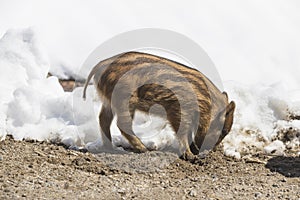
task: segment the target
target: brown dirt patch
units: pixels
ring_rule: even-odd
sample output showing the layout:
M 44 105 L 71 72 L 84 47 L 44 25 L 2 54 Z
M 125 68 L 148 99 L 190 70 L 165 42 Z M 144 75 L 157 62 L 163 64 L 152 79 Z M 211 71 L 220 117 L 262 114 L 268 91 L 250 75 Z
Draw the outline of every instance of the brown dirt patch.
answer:
M 15 141 L 9 137 L 0 143 L 0 199 L 92 199 L 184 199 L 300 199 L 300 157 L 271 157 L 263 155 L 259 155 L 238 161 L 225 157 L 220 150 L 209 153 L 207 157 L 199 160 L 194 164 L 177 158 L 167 165 L 161 164 L 162 160 L 173 157 L 170 153 L 154 152 L 143 154 L 114 154 L 104 153 L 98 155 L 69 150 L 61 146 L 44 142 L 24 141 Z M 148 165 L 147 170 L 131 170 L 137 169 L 141 160 L 150 160 L 154 165 Z

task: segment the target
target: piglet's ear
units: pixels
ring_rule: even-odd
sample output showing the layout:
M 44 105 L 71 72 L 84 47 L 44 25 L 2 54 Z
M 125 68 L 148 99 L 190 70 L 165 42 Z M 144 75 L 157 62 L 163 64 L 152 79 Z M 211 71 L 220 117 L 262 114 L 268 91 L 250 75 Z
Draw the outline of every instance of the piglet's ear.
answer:
M 228 95 L 225 91 L 221 93 L 226 97 L 226 98 L 228 102 Z
M 232 115 L 235 109 L 236 105 L 234 101 L 231 101 L 227 107 L 226 108 L 226 115 L 230 113 L 232 113 Z

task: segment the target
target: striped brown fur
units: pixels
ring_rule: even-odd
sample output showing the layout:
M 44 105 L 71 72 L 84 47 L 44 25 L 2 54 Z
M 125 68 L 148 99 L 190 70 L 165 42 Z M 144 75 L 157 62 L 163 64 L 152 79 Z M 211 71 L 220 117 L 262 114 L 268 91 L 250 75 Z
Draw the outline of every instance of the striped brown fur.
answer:
M 112 148 L 111 141 L 110 126 L 114 115 L 117 115 L 117 124 L 122 134 L 130 143 L 137 152 L 144 152 L 148 150 L 141 141 L 135 135 L 132 129 L 132 120 L 136 109 L 147 113 L 156 104 L 163 106 L 167 114 L 167 118 L 177 135 L 180 145 L 178 152 L 186 159 L 190 159 L 201 150 L 211 148 L 220 143 L 230 130 L 233 122 L 233 114 L 235 107 L 234 102 L 228 103 L 228 98 L 226 93 L 221 93 L 213 83 L 199 71 L 174 61 L 154 55 L 137 52 L 128 52 L 113 57 L 100 62 L 93 68 L 88 77 L 85 85 L 83 97 L 85 98 L 85 91 L 90 80 L 94 75 L 94 82 L 100 97 L 103 102 L 102 109 L 99 116 L 100 126 L 103 135 L 104 145 L 108 148 Z M 154 114 L 159 115 L 162 113 L 160 109 L 153 109 Z M 206 143 L 210 145 L 205 146 Z

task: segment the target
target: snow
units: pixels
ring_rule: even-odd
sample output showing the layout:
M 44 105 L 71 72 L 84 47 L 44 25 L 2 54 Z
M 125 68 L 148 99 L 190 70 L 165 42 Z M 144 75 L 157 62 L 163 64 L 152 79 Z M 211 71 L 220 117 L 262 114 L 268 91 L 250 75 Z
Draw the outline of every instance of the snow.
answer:
M 1 69 L 4 69 L 0 84 L 5 90 L 1 90 L 1 97 L 3 102 L 1 120 L 1 139 L 4 139 L 6 134 L 11 134 L 16 140 L 31 139 L 42 141 L 62 142 L 68 146 L 76 148 L 86 146 L 86 148 L 93 152 L 99 151 L 98 146 L 102 144 L 97 117 L 100 110 L 101 104 L 98 99 L 93 86 L 89 86 L 87 92 L 87 100 L 83 102 L 82 95 L 83 87 L 75 88 L 73 92 L 65 92 L 59 83 L 58 78 L 53 76 L 47 78 L 47 72 L 49 65 L 42 55 L 34 33 L 32 29 L 26 29 L 24 30 L 11 30 L 6 33 L 0 42 L 2 48 L 1 57 Z M 166 119 L 163 119 L 137 112 L 133 121 L 134 129 L 136 133 L 146 145 L 153 149 L 161 149 L 167 146 L 176 145 L 175 137 L 170 126 L 165 124 Z M 128 142 L 122 138 L 119 131 L 113 122 L 112 130 L 114 144 L 119 145 L 128 146 Z M 143 135 L 147 130 L 153 130 L 151 135 Z
M 231 99 L 237 104 L 232 132 L 224 139 L 224 154 L 240 159 L 246 154 L 253 154 L 259 151 L 271 154 L 283 155 L 286 150 L 292 150 L 300 153 L 300 120 L 288 118 L 292 115 L 300 116 L 300 100 L 299 63 L 300 41 L 298 37 L 300 31 L 299 22 L 299 3 L 292 1 L 255 1 L 244 2 L 234 1 L 201 3 L 195 0 L 188 4 L 175 3 L 173 9 L 164 9 L 170 2 L 156 2 L 161 4 L 154 17 L 150 4 L 136 2 L 130 6 L 122 1 L 100 3 L 92 2 L 93 6 L 76 1 L 59 2 L 53 1 L 34 2 L 34 8 L 27 2 L 19 2 L 11 1 L 0 6 L 0 18 L 4 20 L 0 24 L 0 92 L 0 141 L 8 134 L 12 135 L 16 140 L 33 139 L 62 142 L 70 147 L 85 147 L 94 152 L 98 151 L 102 141 L 97 120 L 101 105 L 98 100 L 93 86 L 88 87 L 87 101 L 81 101 L 82 88 L 77 88 L 72 92 L 64 92 L 56 77 L 47 77 L 48 71 L 62 78 L 72 76 L 85 76 L 78 73 L 80 67 L 90 52 L 107 39 L 121 32 L 144 27 L 155 27 L 173 30 L 186 35 L 203 46 L 216 65 L 224 82 L 225 90 Z M 134 130 L 150 148 L 163 149 L 166 144 L 173 146 L 177 145 L 173 132 L 166 120 L 137 112 L 134 122 Z M 114 145 L 128 145 L 113 122 L 112 130 Z M 29 27 L 33 25 L 33 28 L 17 29 L 9 29 L 13 27 Z M 151 136 L 142 134 L 152 129 Z M 184 5 L 189 12 L 181 12 Z M 99 6 L 106 7 L 99 12 Z M 114 16 L 110 15 L 113 8 Z
M 71 136 L 74 144 L 76 141 L 76 135 L 74 135 L 75 125 L 68 122 L 72 122 L 72 113 L 70 101 L 67 100 L 71 98 L 70 94 L 64 92 L 56 77 L 46 77 L 50 67 L 46 56 L 43 52 L 32 28 L 19 30 L 10 30 L 4 35 L 0 41 L 0 56 L 1 80 L 0 84 L 1 90 L 1 103 L 0 107 L 1 111 L 0 121 L 1 133 L 0 138 L 4 139 L 7 134 L 11 134 L 16 140 L 28 139 L 45 140 L 53 140 L 58 137 L 63 140 Z
M 274 141 L 268 145 L 264 147 L 264 151 L 268 154 L 273 154 L 281 156 L 285 155 L 284 154 L 285 146 L 283 142 L 279 140 L 276 140 Z
M 300 147 L 299 144 L 300 138 L 298 133 L 300 133 L 300 120 L 292 120 L 288 118 L 291 113 L 296 114 L 299 112 L 300 98 L 292 99 L 290 97 L 290 93 L 283 83 L 278 83 L 270 85 L 257 84 L 255 85 L 249 86 L 236 82 L 233 81 L 225 83 L 225 90 L 230 94 L 230 98 L 236 102 L 237 106 L 235 113 L 233 126 L 230 134 L 223 140 L 224 146 L 225 154 L 233 156 L 237 158 L 241 157 L 240 153 L 245 154 L 252 152 L 253 148 L 257 151 L 261 150 L 269 153 L 273 152 L 277 154 L 283 154 L 285 149 L 285 145 L 289 146 L 289 149 L 298 150 L 298 152 Z M 287 134 L 287 130 L 294 130 L 294 133 L 285 144 L 281 141 L 276 140 L 279 136 L 283 141 L 283 137 Z

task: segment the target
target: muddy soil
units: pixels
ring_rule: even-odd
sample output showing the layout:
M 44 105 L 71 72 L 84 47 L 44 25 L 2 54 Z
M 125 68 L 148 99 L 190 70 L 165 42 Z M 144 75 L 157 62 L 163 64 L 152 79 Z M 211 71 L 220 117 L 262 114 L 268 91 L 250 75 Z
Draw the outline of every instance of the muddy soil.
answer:
M 300 156 L 277 157 L 258 154 L 238 161 L 224 156 L 219 148 L 216 152 L 211 152 L 205 157 L 200 157 L 193 163 L 179 159 L 171 153 L 153 152 L 142 154 L 112 154 L 108 153 L 94 154 L 67 149 L 61 145 L 44 142 L 28 141 L 16 141 L 7 136 L 6 140 L 0 142 L 0 199 L 141 199 L 265 199 L 300 199 Z

